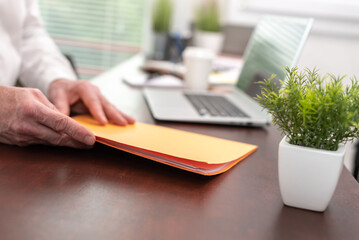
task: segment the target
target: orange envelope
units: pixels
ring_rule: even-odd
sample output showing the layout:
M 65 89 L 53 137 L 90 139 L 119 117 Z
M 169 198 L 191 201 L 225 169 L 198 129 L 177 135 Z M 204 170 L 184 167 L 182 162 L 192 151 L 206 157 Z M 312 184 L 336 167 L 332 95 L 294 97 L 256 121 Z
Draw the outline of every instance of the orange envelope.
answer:
M 249 144 L 222 139 L 194 133 L 169 128 L 148 124 L 137 122 L 133 125 L 121 126 L 110 124 L 103 126 L 91 117 L 87 115 L 75 116 L 75 120 L 93 132 L 96 137 L 96 141 L 121 150 L 178 168 L 204 175 L 215 175 L 226 171 L 255 151 L 257 146 Z

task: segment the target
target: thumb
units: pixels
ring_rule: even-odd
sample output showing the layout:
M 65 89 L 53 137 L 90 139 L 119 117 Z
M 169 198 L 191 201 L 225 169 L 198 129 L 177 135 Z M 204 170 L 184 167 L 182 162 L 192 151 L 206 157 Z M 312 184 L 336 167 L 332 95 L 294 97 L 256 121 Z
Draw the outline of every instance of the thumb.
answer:
M 56 89 L 51 99 L 51 100 L 57 109 L 62 113 L 68 116 L 70 113 L 70 105 L 67 92 L 63 89 Z

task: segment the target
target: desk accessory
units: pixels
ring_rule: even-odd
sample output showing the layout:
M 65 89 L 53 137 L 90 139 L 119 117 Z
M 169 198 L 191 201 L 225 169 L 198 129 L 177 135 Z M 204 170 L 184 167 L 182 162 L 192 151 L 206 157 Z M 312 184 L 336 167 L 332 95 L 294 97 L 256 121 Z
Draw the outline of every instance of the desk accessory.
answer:
M 286 81 L 281 81 L 283 86 L 281 88 L 273 82 L 275 75 L 268 79 L 261 82 L 262 87 L 261 96 L 257 96 L 257 100 L 272 115 L 273 123 L 278 126 L 285 136 L 279 146 L 279 157 L 278 161 L 279 181 L 282 198 L 285 205 L 317 211 L 325 211 L 332 197 L 342 170 L 345 151 L 345 143 L 359 137 L 359 84 L 354 76 L 351 86 L 344 87 L 342 83 L 343 77 L 336 77 L 332 75 L 321 77 L 316 69 L 312 71 L 308 69 L 302 72 L 295 68 L 286 68 Z
M 168 165 L 188 171 L 208 176 L 223 173 L 257 150 L 257 146 L 249 144 L 222 139 L 184 131 L 148 124 L 137 122 L 133 125 L 121 126 L 110 124 L 103 126 L 98 124 L 94 119 L 87 115 L 75 116 L 74 119 L 94 133 L 96 137 L 96 141 L 115 148 L 143 157 Z
M 130 71 L 125 72 L 122 77 L 123 81 L 127 84 L 134 87 L 153 87 L 176 88 L 183 88 L 183 78 L 186 70 L 183 64 L 179 63 L 175 63 L 168 61 L 147 60 L 140 66 Z M 213 85 L 234 84 L 237 80 L 244 61 L 242 58 L 225 55 L 219 55 L 214 59 L 212 67 L 213 68 L 208 80 L 208 84 Z
M 187 47 L 183 54 L 183 58 L 186 71 L 184 75 L 184 85 L 186 89 L 199 90 L 207 90 L 209 85 L 209 81 L 208 81 L 210 74 L 212 70 L 212 63 L 214 59 L 214 53 L 210 50 L 204 48 L 192 47 Z

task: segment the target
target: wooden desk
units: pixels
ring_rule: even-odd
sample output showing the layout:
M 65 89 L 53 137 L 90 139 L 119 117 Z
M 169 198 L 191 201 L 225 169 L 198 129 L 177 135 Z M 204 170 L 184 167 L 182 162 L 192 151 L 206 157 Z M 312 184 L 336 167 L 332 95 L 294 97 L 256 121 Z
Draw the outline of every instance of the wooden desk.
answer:
M 0 239 L 60 239 L 192 239 L 323 239 L 359 239 L 359 186 L 349 172 L 344 169 L 337 189 L 327 211 L 322 214 L 283 206 L 280 196 L 277 173 L 277 149 L 281 136 L 272 126 L 267 129 L 168 123 L 155 122 L 161 125 L 259 145 L 258 151 L 226 173 L 213 177 L 205 177 L 185 172 L 98 144 L 91 150 L 78 150 L 66 148 L 35 146 L 22 148 L 0 144 Z M 123 99 L 116 103 L 139 120 L 154 123 L 139 91 L 120 84 L 117 75 L 121 68 L 117 68 L 96 79 L 95 83 L 103 82 L 102 89 L 112 100 Z

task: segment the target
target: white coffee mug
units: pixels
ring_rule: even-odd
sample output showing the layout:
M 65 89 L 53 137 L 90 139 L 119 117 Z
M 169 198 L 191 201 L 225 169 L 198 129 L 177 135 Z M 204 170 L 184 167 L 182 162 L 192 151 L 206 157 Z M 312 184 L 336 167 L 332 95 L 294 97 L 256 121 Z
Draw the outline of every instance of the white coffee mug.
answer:
M 204 90 L 208 88 L 208 83 L 209 75 L 212 70 L 212 63 L 214 58 L 214 54 L 211 50 L 203 48 L 193 47 L 187 47 L 183 53 L 184 67 L 185 65 L 184 84 L 185 88 L 189 89 L 200 90 Z

